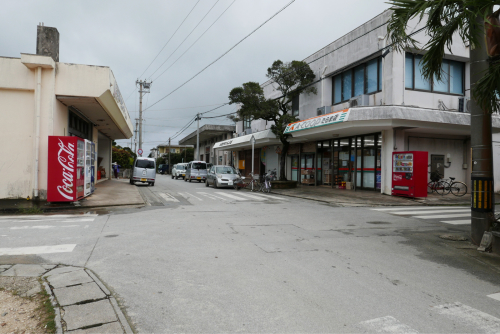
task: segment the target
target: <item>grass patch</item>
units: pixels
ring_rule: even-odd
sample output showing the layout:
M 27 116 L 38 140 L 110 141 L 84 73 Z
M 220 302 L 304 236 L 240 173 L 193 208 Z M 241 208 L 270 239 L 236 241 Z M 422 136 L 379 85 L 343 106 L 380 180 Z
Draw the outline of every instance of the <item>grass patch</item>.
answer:
M 19 209 L 19 213 L 24 214 L 39 214 L 44 213 L 44 210 L 38 207 L 33 207 L 31 208 L 23 208 Z
M 50 297 L 42 286 L 42 291 L 38 293 L 41 298 L 41 304 L 37 311 L 39 311 L 41 315 L 41 319 L 45 326 L 46 333 L 52 334 L 56 333 L 55 311 L 51 302 Z M 41 279 L 39 284 L 42 284 Z

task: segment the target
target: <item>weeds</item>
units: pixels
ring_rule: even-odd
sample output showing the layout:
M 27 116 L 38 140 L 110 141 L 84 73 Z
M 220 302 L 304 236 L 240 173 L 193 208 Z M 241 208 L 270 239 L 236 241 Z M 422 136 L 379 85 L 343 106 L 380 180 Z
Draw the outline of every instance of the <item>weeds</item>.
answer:
M 24 214 L 39 214 L 44 213 L 44 210 L 38 207 L 32 207 L 30 208 L 23 208 L 19 209 L 19 213 Z
M 41 298 L 41 304 L 37 311 L 40 311 L 43 323 L 45 323 L 45 329 L 47 333 L 52 334 L 56 332 L 55 311 L 52 304 L 50 299 L 50 295 L 42 287 L 42 291 L 38 293 Z M 41 279 L 39 284 L 42 284 Z

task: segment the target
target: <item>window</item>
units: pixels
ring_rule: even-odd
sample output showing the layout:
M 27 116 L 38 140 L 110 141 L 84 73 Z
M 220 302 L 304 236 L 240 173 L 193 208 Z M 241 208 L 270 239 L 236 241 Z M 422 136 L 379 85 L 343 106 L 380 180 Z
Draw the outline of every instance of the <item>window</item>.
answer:
M 378 92 L 382 90 L 382 58 L 378 57 L 356 67 L 345 71 L 333 77 L 333 104 L 344 102 L 355 96 L 366 94 L 370 94 Z
M 422 56 L 409 53 L 406 53 L 405 58 L 405 89 L 411 89 L 429 91 L 449 94 L 464 95 L 464 63 L 450 60 L 444 59 L 442 65 L 442 76 L 440 82 L 434 76 L 433 80 L 426 80 L 422 74 Z
M 150 169 L 155 169 L 155 165 L 154 161 L 150 160 L 137 160 L 136 163 L 136 167 Z
M 243 128 L 244 130 L 252 128 L 251 127 L 251 121 L 250 116 L 244 116 L 243 121 Z
M 292 116 L 298 116 L 299 114 L 299 94 L 292 99 Z
M 207 167 L 208 166 L 204 163 L 192 163 L 192 164 L 191 168 L 194 169 L 206 169 Z

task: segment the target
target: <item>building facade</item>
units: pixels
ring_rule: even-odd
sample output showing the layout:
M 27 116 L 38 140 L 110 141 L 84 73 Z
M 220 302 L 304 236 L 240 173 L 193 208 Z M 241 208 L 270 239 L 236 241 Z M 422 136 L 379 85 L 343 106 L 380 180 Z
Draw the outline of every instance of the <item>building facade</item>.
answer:
M 59 34 L 55 28 L 38 26 L 37 47 L 37 54 L 29 54 L 21 53 L 21 58 L 0 57 L 0 126 L 0 136 L 2 144 L 0 148 L 0 198 L 33 198 L 46 199 L 48 164 L 48 136 L 75 136 L 92 141 L 96 146 L 97 158 L 94 166 L 95 170 L 104 169 L 107 176 L 111 177 L 111 149 L 113 140 L 131 138 L 133 131 L 131 120 L 112 71 L 109 67 L 72 64 L 59 62 Z
M 423 79 L 420 61 L 424 52 L 419 50 L 407 50 L 403 53 L 391 50 L 385 38 L 391 11 L 387 10 L 374 18 L 305 59 L 317 76 L 317 94 L 301 95 L 292 103 L 292 112 L 301 120 L 290 125 L 286 131 L 290 136 L 290 146 L 286 159 L 286 177 L 303 185 L 334 187 L 348 181 L 353 188 L 374 190 L 391 195 L 392 177 L 392 153 L 403 151 L 428 151 L 429 171 L 438 169 L 445 178 L 453 177 L 470 185 L 471 162 L 469 97 L 470 99 L 470 79 L 469 48 L 457 37 L 450 50 L 445 50 L 442 81 Z M 239 143 L 220 142 L 215 145 L 236 151 L 238 163 L 248 173 L 248 160 L 251 135 L 255 138 L 256 156 L 265 157 L 266 166 L 260 161 L 254 160 L 254 169 L 263 174 L 265 170 L 280 167 L 270 161 L 280 161 L 276 156 L 280 155 L 279 142 L 270 131 L 271 123 L 263 120 L 248 120 L 236 124 Z M 407 29 L 422 46 L 427 40 L 421 25 L 415 20 Z M 495 156 L 499 158 L 500 120 L 496 115 L 493 120 Z M 266 98 L 279 98 L 279 92 L 274 89 L 273 82 L 269 81 L 262 84 Z M 500 161 L 496 161 L 496 174 L 500 174 Z M 496 183 L 496 191 L 500 191 L 500 184 Z
M 214 146 L 216 142 L 233 138 L 235 129 L 235 126 L 206 124 L 199 128 L 199 150 L 197 146 L 198 131 L 194 131 L 179 141 L 179 145 L 193 145 L 195 148 L 195 160 L 199 159 L 199 160 L 216 165 L 234 165 L 234 158 L 231 151 L 223 150 L 214 151 Z

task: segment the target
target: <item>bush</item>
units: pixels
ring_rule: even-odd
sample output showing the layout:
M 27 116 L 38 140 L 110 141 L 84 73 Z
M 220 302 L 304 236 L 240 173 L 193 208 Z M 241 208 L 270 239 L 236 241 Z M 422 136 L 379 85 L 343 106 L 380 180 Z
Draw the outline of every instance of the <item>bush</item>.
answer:
M 130 168 L 133 162 L 131 163 L 131 158 L 133 159 L 132 155 L 127 151 L 123 149 L 115 147 L 112 147 L 112 160 L 113 164 L 115 162 L 119 165 L 124 169 Z

